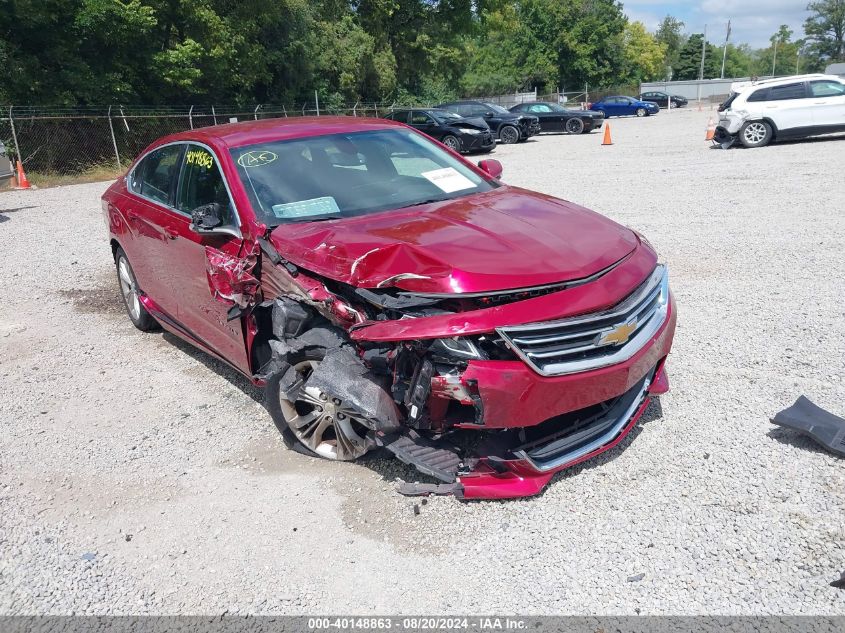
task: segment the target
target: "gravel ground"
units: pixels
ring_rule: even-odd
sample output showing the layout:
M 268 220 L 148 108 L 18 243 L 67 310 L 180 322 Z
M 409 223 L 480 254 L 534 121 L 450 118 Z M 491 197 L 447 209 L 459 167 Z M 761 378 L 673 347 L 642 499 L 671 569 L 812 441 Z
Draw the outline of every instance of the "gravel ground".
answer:
M 167 334 L 142 334 L 131 326 L 119 302 L 99 200 L 105 183 L 0 194 L 0 233 L 5 261 L 0 269 L 0 420 L 0 614 L 356 613 L 707 614 L 845 614 L 845 593 L 828 585 L 845 567 L 845 463 L 789 432 L 774 430 L 767 419 L 802 393 L 840 415 L 845 414 L 845 281 L 845 178 L 845 137 L 751 149 L 711 150 L 703 140 L 708 112 L 678 111 L 651 118 L 612 120 L 614 146 L 602 148 L 600 135 L 543 137 L 495 150 L 507 182 L 553 194 L 598 210 L 645 233 L 668 262 L 680 312 L 676 344 L 668 366 L 673 389 L 617 449 L 557 477 L 542 496 L 528 500 L 466 503 L 437 497 L 420 506 L 394 492 L 395 478 L 415 476 L 400 464 L 373 457 L 360 464 L 331 464 L 287 452 L 260 403 L 261 394 L 239 376 Z

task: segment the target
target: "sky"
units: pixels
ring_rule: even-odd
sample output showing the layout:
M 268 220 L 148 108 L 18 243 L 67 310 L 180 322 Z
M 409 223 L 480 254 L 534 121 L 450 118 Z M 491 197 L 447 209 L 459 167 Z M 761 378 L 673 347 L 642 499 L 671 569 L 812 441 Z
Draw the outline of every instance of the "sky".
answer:
M 644 23 L 649 30 L 654 31 L 662 17 L 672 15 L 685 23 L 684 31 L 688 33 L 701 33 L 707 24 L 707 40 L 714 44 L 723 44 L 728 18 L 731 22 L 731 43 L 747 43 L 756 48 L 766 47 L 770 45 L 769 39 L 778 29 L 781 24 L 786 24 L 794 31 L 793 40 L 803 36 L 803 23 L 808 14 L 806 10 L 807 0 L 678 0 L 671 2 L 664 0 L 621 0 L 625 12 L 631 20 L 638 20 Z

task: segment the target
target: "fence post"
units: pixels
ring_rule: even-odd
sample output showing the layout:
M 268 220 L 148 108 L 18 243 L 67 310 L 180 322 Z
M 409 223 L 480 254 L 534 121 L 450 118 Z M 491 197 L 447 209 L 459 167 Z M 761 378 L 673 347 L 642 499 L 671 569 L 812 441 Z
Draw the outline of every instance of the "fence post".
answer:
M 188 116 L 190 129 L 192 130 L 194 129 L 192 119 L 192 111 L 194 107 L 193 105 L 192 105 L 189 110 Z
M 257 114 L 259 109 L 261 108 L 261 104 L 258 104 L 255 109 L 254 112 L 254 120 L 257 120 Z
M 316 115 L 320 116 L 318 92 L 316 89 L 314 92 L 315 97 Z
M 16 159 L 21 161 L 23 160 L 20 151 L 12 114 L 13 114 L 13 106 L 10 106 L 9 111 L 10 124 L 14 142 L 16 155 Z
M 377 104 L 374 102 L 373 104 L 375 112 L 375 117 L 378 118 L 378 111 Z
M 217 123 L 215 108 L 213 105 L 211 106 L 213 118 L 213 122 L 216 127 Z
M 286 113 L 286 108 L 283 104 L 283 111 L 285 118 L 288 118 L 287 111 Z
M 111 115 L 112 106 L 109 106 L 108 113 L 108 120 L 114 149 L 117 162 L 118 169 L 122 169 L 122 167 L 113 127 L 113 123 Z
M 359 102 L 359 99 L 353 107 L 353 116 L 356 117 L 357 117 L 357 106 Z

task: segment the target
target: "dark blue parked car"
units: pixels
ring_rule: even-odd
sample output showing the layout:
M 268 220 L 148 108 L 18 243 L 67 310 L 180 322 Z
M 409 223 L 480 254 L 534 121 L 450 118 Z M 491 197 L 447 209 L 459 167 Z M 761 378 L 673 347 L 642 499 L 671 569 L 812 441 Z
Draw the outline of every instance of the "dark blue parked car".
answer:
M 643 101 L 636 98 L 625 96 L 609 96 L 596 103 L 592 103 L 590 107 L 591 110 L 603 113 L 605 118 L 613 116 L 626 116 L 633 115 L 641 117 L 659 113 L 659 107 L 656 103 L 648 101 Z

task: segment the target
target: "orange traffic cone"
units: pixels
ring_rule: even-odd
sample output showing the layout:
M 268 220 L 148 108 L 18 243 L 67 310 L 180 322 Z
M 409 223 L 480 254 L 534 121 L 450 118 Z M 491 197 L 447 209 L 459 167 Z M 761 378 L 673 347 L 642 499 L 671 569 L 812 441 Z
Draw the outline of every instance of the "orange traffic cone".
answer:
M 609 123 L 605 123 L 604 135 L 603 139 L 602 146 L 608 146 L 613 144 L 611 138 L 611 131 Z
M 32 188 L 24 172 L 22 164 L 19 159 L 17 162 L 17 189 L 27 189 Z
M 711 116 L 708 120 L 706 131 L 706 141 L 710 141 L 713 140 L 715 133 L 715 122 Z

